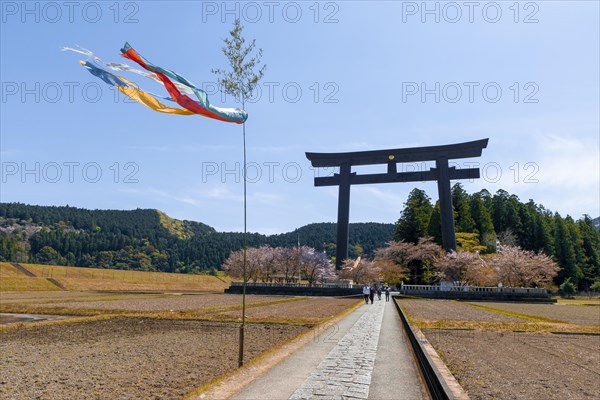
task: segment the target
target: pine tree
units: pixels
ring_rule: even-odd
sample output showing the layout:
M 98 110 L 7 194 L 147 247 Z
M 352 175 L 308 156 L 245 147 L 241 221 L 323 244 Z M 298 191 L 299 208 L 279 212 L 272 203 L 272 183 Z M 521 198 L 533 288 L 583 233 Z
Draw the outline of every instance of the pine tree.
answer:
M 433 210 L 430 199 L 423 190 L 415 188 L 410 193 L 400 218 L 397 222 L 395 240 L 411 242 L 416 244 L 420 238 L 427 235 L 429 224 Z
M 571 216 L 567 215 L 567 216 L 564 220 L 565 226 L 568 232 L 570 239 L 573 244 L 573 248 L 575 255 L 575 260 L 577 278 L 576 282 L 580 282 L 583 277 L 582 267 L 584 266 L 586 260 L 585 253 L 583 247 L 583 239 L 578 227 L 575 222 Z
M 428 236 L 432 237 L 435 243 L 442 245 L 441 219 L 440 206 L 439 201 L 436 201 L 435 205 L 431 214 L 430 220 L 428 226 Z
M 592 220 L 589 215 L 584 215 L 577 223 L 582 239 L 582 247 L 585 257 L 583 268 L 584 282 L 587 287 L 591 287 L 596 282 L 600 281 L 600 233 L 594 228 Z
M 470 198 L 460 183 L 456 183 L 451 190 L 452 201 L 454 210 L 456 232 L 460 232 L 473 233 L 475 229 L 475 223 L 471 215 Z
M 554 253 L 554 234 L 555 228 L 554 219 L 552 213 L 541 206 L 539 207 L 538 222 L 537 220 L 538 227 L 536 231 L 537 232 L 536 247 L 541 251 L 548 255 L 552 256 Z
M 519 212 L 521 205 L 517 196 L 509 195 L 505 190 L 498 190 L 492 200 L 492 218 L 496 233 L 511 232 L 518 235 L 522 230 Z
M 576 255 L 572 239 L 568 229 L 565 225 L 565 223 L 558 213 L 555 213 L 554 219 L 555 225 L 554 246 L 555 248 L 554 257 L 556 261 L 561 267 L 557 277 L 557 283 L 559 284 L 570 278 L 576 285 L 579 280 Z
M 475 224 L 475 232 L 479 234 L 480 244 L 487 246 L 486 252 L 491 252 L 495 251 L 496 241 L 496 235 L 491 215 L 483 200 L 481 192 L 471 195 L 471 210 L 472 218 Z

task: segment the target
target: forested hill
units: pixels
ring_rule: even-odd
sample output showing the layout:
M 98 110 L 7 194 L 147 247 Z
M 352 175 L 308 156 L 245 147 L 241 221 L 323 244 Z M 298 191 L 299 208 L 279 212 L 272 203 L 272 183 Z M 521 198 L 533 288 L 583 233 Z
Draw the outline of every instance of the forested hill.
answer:
M 17 203 L 0 203 L 0 261 L 27 262 L 50 264 L 175 272 L 193 272 L 218 270 L 231 251 L 242 249 L 244 234 L 235 232 L 217 232 L 214 228 L 199 222 L 176 220 L 157 210 L 139 209 L 129 211 L 113 210 L 89 210 L 72 207 L 36 206 Z M 261 245 L 282 246 L 308 245 L 331 255 L 335 253 L 336 223 L 317 223 L 304 226 L 292 232 L 269 236 L 256 233 L 248 234 L 248 245 L 252 247 Z M 394 224 L 359 223 L 350 225 L 350 257 L 356 257 L 355 247 L 359 252 L 361 247 L 365 255 L 371 256 L 376 248 L 380 247 L 393 238 Z

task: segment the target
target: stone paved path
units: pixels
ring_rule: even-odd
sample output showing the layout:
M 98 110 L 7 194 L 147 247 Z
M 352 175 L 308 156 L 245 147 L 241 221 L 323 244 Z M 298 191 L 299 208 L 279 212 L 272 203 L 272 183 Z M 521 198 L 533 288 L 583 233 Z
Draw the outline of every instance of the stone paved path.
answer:
M 367 399 L 376 355 L 385 304 L 383 301 L 375 301 L 362 316 L 322 361 L 317 368 L 307 379 L 302 386 L 295 391 L 289 400 L 318 399 Z
M 302 400 L 306 399 L 325 400 L 404 400 L 421 400 L 430 398 L 425 391 L 409 344 L 405 336 L 401 322 L 393 303 L 375 300 L 374 304 L 362 305 L 340 321 L 330 326 L 306 345 L 266 373 L 260 376 L 236 394 L 228 398 L 232 400 Z

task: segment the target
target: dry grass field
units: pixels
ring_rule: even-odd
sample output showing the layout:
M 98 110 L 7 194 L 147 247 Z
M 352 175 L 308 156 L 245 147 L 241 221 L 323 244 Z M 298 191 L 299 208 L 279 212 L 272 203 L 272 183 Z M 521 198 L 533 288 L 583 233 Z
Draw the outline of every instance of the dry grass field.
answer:
M 600 397 L 600 313 L 598 306 L 585 306 L 578 303 L 540 304 L 475 302 L 471 303 L 442 300 L 419 300 L 397 299 L 398 303 L 408 317 L 412 325 L 420 328 L 472 399 L 588 399 Z
M 44 278 L 27 276 L 12 265 L 5 262 L 0 262 L 0 292 L 15 291 L 47 291 L 60 290 L 60 288 Z
M 24 273 L 18 270 L 15 267 L 9 263 L 5 262 L 0 262 L 0 276 L 4 278 L 4 277 L 9 278 L 19 277 L 23 277 Z
M 222 292 L 231 282 L 231 278 L 199 275 L 135 271 L 57 266 L 34 264 L 17 264 L 33 276 L 30 276 L 19 270 L 9 263 L 0 262 L 0 292 L 39 290 L 41 291 L 52 290 L 95 291 L 174 291 L 207 292 Z

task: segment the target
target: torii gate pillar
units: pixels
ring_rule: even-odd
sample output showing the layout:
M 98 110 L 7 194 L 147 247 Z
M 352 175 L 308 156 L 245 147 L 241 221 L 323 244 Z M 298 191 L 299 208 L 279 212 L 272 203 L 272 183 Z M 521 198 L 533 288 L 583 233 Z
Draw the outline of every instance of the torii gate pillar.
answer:
M 451 191 L 448 159 L 442 157 L 436 161 L 438 191 L 440 206 L 440 213 L 442 237 L 442 246 L 446 252 L 450 252 L 456 249 L 456 240 L 454 218 Z
M 338 201 L 338 212 L 336 256 L 336 270 L 340 267 L 342 262 L 348 257 L 349 224 L 350 192 L 350 187 L 351 167 L 349 163 L 345 163 L 340 166 L 340 179 Z

